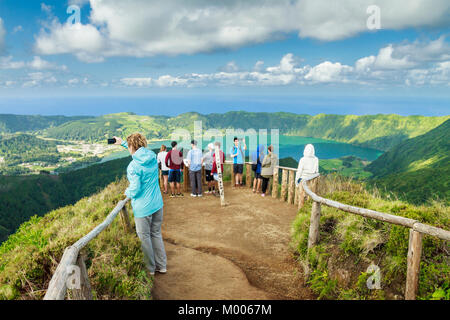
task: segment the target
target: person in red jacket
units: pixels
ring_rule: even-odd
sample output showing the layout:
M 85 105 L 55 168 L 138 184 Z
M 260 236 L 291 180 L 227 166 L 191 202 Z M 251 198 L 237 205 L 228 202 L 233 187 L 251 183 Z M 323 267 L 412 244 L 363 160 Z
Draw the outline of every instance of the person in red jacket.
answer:
M 182 152 L 177 149 L 177 142 L 173 141 L 171 144 L 172 148 L 167 154 L 165 159 L 165 163 L 168 168 L 169 166 L 169 173 L 168 182 L 170 183 L 171 195 L 172 198 L 176 196 L 181 197 L 184 195 L 181 191 L 181 176 L 183 165 L 183 157 Z M 175 190 L 177 192 L 175 195 Z
M 218 181 L 219 179 L 217 170 L 216 159 L 216 153 L 214 153 L 213 156 L 213 166 L 211 172 L 216 182 L 216 189 L 213 193 L 213 195 L 216 195 L 216 190 L 218 190 Z M 223 164 L 225 160 L 225 156 L 223 151 L 222 150 L 218 150 L 220 151 L 220 157 L 221 171 L 223 175 Z M 221 144 L 218 141 L 213 144 L 221 149 L 220 148 Z

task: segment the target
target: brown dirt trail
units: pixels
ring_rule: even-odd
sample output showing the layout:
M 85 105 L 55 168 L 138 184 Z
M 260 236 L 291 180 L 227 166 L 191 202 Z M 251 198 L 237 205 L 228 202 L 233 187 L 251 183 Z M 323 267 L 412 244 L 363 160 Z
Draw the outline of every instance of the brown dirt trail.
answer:
M 296 207 L 269 197 L 262 198 L 259 194 L 253 194 L 250 188 L 234 189 L 226 185 L 225 196 L 228 205 L 222 208 L 218 197 L 207 195 L 201 198 L 191 198 L 187 192 L 183 198 L 164 198 L 164 219 L 162 230 L 168 259 L 167 274 L 156 274 L 154 283 L 153 294 L 154 299 L 250 299 L 254 300 L 267 299 L 313 299 L 315 295 L 304 285 L 302 271 L 289 249 L 291 226 L 297 212 Z

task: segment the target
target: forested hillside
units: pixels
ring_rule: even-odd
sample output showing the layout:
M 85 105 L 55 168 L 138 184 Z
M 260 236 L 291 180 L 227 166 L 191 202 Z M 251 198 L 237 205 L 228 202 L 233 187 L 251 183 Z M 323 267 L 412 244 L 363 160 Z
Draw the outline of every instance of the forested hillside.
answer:
M 169 138 L 174 129 L 187 129 L 193 131 L 194 120 L 202 120 L 204 130 L 211 128 L 223 129 L 230 128 L 240 128 L 245 130 L 252 128 L 257 130 L 261 128 L 270 129 L 280 129 L 280 134 L 286 134 L 320 138 L 349 143 L 382 150 L 387 150 L 402 141 L 425 133 L 441 124 L 450 117 L 438 117 L 383 115 L 356 116 L 348 115 L 322 115 L 313 116 L 288 113 L 265 113 L 230 112 L 223 114 L 212 114 L 204 115 L 196 113 L 187 113 L 174 117 L 166 117 L 140 116 L 129 113 L 112 114 L 91 119 L 86 119 L 70 122 L 57 127 L 46 130 L 46 135 L 53 138 L 69 140 L 83 140 L 93 142 L 103 141 L 106 137 L 114 135 L 125 135 L 138 131 L 146 135 L 148 139 Z
M 0 133 L 30 132 L 40 130 L 51 127 L 55 127 L 60 125 L 66 122 L 70 121 L 83 119 L 88 117 L 78 116 L 69 117 L 65 116 L 52 116 L 30 115 L 0 114 Z
M 20 169 L 12 167 L 25 162 L 44 161 L 48 163 L 56 163 L 60 157 L 57 150 L 57 142 L 49 140 L 44 140 L 28 134 L 21 134 L 9 137 L 5 136 L 0 136 L 0 157 L 3 159 L 0 162 L 0 173 L 7 174 L 13 174 Z M 12 172 L 8 169 L 13 169 L 16 170 Z M 22 170 L 26 170 L 26 168 L 19 168 Z M 26 173 L 26 171 L 22 171 L 19 173 Z
M 0 242 L 6 240 L 7 236 L 15 231 L 19 225 L 34 215 L 40 216 L 54 209 L 74 203 L 83 197 L 88 196 L 102 189 L 110 183 L 123 176 L 126 171 L 126 167 L 131 158 L 123 158 L 96 165 L 62 174 L 58 176 L 41 175 L 21 176 L 0 176 L 0 221 Z
M 397 193 L 403 198 L 415 203 L 422 203 L 427 200 L 438 197 L 448 204 L 450 204 L 450 121 L 449 119 L 445 123 L 425 134 L 401 143 L 370 164 L 367 168 L 373 175 L 375 183 Z

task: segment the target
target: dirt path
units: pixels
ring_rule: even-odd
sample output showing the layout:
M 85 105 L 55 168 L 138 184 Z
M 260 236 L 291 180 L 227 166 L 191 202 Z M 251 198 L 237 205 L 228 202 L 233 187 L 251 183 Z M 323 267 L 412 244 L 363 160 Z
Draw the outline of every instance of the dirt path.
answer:
M 248 188 L 238 189 L 226 187 L 225 194 L 228 206 L 220 208 L 220 199 L 206 195 L 202 198 L 191 198 L 187 192 L 183 199 L 165 197 L 163 232 L 168 259 L 168 273 L 155 275 L 153 295 L 156 299 L 314 299 L 313 294 L 304 286 L 300 267 L 295 261 L 289 249 L 291 224 L 296 214 L 295 206 L 268 197 L 264 198 L 254 194 Z

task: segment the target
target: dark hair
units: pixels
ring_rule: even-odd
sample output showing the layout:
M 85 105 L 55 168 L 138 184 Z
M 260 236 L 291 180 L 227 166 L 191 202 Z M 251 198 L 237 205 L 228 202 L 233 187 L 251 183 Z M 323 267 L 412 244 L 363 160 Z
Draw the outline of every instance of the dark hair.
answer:
M 172 141 L 171 145 L 173 149 L 177 144 L 177 142 L 176 141 Z
M 268 149 L 271 153 L 273 151 L 273 147 L 271 144 L 268 148 Z
M 197 145 L 197 141 L 195 140 L 191 140 L 191 144 L 192 144 L 196 146 Z
M 239 140 L 237 137 L 234 137 L 234 141 Z

